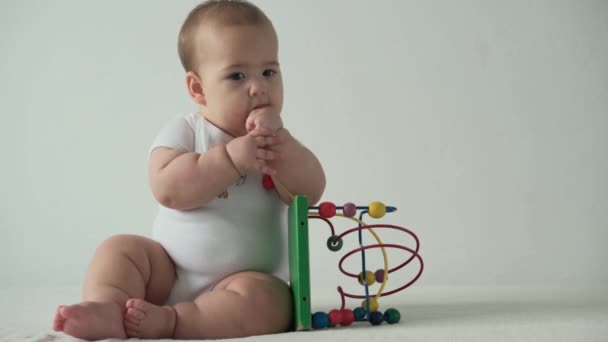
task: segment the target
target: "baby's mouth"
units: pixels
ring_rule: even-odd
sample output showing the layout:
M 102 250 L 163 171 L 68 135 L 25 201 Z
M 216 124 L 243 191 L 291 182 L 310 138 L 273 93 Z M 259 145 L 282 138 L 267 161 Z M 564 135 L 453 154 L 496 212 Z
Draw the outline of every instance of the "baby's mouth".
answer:
M 270 104 L 266 103 L 264 104 L 260 104 L 255 106 L 250 110 L 253 111 L 259 109 L 265 108 L 270 106 Z

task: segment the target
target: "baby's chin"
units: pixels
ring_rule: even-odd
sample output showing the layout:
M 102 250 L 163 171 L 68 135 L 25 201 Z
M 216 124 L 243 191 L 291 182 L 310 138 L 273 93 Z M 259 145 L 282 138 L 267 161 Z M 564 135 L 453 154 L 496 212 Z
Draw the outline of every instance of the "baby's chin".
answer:
M 235 130 L 229 130 L 223 129 L 227 134 L 235 138 L 239 137 L 244 136 L 247 134 L 247 131 L 243 129 Z
M 232 128 L 228 131 L 227 132 L 234 137 L 238 137 L 243 136 L 248 134 L 247 130 L 246 129 L 246 124 L 244 120 L 239 127 L 234 127 Z

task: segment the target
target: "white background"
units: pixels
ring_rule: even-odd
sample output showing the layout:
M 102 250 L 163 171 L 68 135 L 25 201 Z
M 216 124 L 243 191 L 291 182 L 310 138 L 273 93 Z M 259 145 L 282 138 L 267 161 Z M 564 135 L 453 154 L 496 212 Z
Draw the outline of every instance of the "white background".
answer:
M 284 121 L 293 134 L 315 152 L 323 164 L 329 181 L 324 200 L 364 204 L 377 199 L 400 208 L 382 222 L 407 226 L 420 236 L 426 269 L 417 286 L 608 287 L 608 176 L 608 1 L 305 1 L 261 0 L 255 2 L 269 15 L 278 30 L 285 87 Z M 182 21 L 197 1 L 11 1 L 0 1 L 0 286 L 79 286 L 96 245 L 114 233 L 148 234 L 157 208 L 146 183 L 146 151 L 158 129 L 169 117 L 195 109 L 187 95 L 176 51 L 176 37 Z M 324 248 L 329 229 L 317 223 L 311 226 L 311 243 L 313 288 L 333 291 L 338 284 L 353 285 L 337 273 L 337 259 Z M 412 244 L 399 235 L 381 232 L 388 242 Z M 391 263 L 401 261 L 408 254 L 391 251 Z

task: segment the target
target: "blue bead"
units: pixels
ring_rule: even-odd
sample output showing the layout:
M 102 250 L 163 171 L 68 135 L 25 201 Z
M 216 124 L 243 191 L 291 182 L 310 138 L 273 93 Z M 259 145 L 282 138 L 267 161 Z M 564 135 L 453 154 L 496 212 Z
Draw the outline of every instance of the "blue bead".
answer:
M 379 311 L 375 311 L 371 313 L 370 318 L 370 323 L 373 325 L 379 325 L 383 322 L 384 318 L 384 315 Z
M 354 312 L 355 321 L 361 321 L 365 320 L 366 313 L 364 309 L 360 307 L 358 307 L 354 309 L 353 314 Z
M 329 323 L 329 319 L 327 314 L 323 312 L 317 312 L 312 315 L 312 325 L 313 329 L 322 329 L 328 327 Z

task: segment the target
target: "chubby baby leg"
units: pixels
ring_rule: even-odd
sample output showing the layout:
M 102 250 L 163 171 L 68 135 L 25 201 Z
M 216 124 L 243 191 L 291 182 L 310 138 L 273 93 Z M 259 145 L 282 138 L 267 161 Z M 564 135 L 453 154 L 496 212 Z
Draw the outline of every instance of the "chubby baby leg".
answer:
M 125 310 L 125 304 L 129 298 L 143 298 L 152 303 L 162 304 L 168 296 L 174 281 L 174 265 L 160 244 L 148 238 L 131 235 L 117 235 L 106 240 L 98 247 L 89 267 L 85 278 L 81 304 L 63 305 L 58 307 L 53 324 L 54 330 L 63 332 L 74 337 L 92 340 L 111 338 L 123 338 L 127 336 L 123 322 Z
M 178 303 L 175 307 L 177 314 L 177 322 L 174 338 L 220 338 L 241 337 L 284 332 L 289 330 L 293 311 L 292 307 L 293 303 L 291 293 L 287 285 L 279 279 L 267 274 L 252 272 L 244 272 L 229 276 L 220 282 L 212 291 L 204 293 L 192 303 Z
M 182 302 L 170 307 L 153 305 L 144 301 L 138 300 L 131 302 L 132 306 L 140 308 L 138 325 L 129 327 L 130 331 L 137 329 L 139 333 L 130 337 L 151 338 L 204 339 L 231 338 L 284 332 L 289 330 L 292 318 L 292 299 L 290 290 L 284 282 L 279 279 L 267 274 L 252 272 L 243 272 L 229 276 L 216 285 L 213 290 L 202 294 L 192 302 Z

